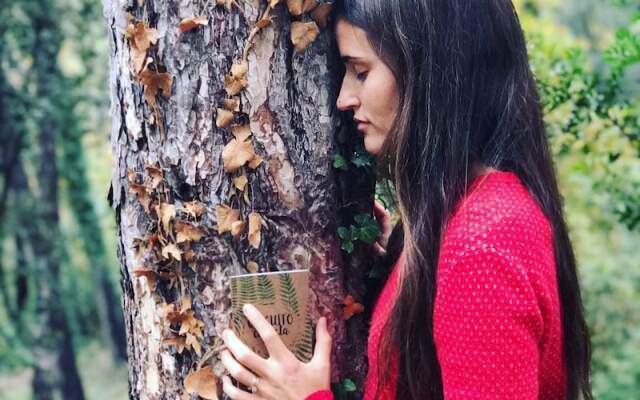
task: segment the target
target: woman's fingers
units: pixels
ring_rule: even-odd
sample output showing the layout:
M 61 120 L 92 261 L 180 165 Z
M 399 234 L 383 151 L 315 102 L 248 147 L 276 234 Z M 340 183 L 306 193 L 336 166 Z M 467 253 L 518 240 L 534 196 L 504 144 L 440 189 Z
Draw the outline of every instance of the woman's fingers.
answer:
M 318 321 L 316 328 L 316 343 L 314 351 L 314 355 L 311 362 L 318 362 L 323 363 L 327 365 L 330 363 L 330 359 L 332 347 L 332 339 L 328 331 L 327 325 L 327 321 L 325 317 L 321 317 Z
M 226 329 L 223 334 L 223 339 L 226 346 L 236 360 L 246 367 L 262 376 L 266 376 L 268 371 L 268 362 L 264 359 L 256 354 L 243 343 L 230 329 Z
M 228 350 L 223 350 L 221 353 L 221 360 L 226 369 L 229 373 L 234 378 L 245 386 L 250 387 L 254 383 L 254 379 L 256 375 L 245 368 L 241 364 L 236 361 Z
M 379 242 L 375 242 L 372 246 L 375 253 L 380 256 L 384 256 L 386 254 L 386 250 Z
M 264 399 L 256 394 L 252 394 L 248 392 L 242 390 L 236 387 L 232 384 L 231 379 L 227 376 L 223 376 L 222 380 L 223 384 L 223 392 L 233 400 L 261 400 Z
M 243 311 L 248 320 L 249 320 L 258 333 L 265 344 L 271 358 L 272 357 L 282 360 L 291 355 L 291 353 L 281 339 L 271 324 L 267 321 L 259 310 L 250 304 L 245 304 L 243 307 Z
M 390 214 L 379 201 L 375 200 L 373 208 L 374 215 L 381 227 L 382 233 L 380 240 L 382 247 L 385 248 L 389 237 L 391 232 L 391 216 Z

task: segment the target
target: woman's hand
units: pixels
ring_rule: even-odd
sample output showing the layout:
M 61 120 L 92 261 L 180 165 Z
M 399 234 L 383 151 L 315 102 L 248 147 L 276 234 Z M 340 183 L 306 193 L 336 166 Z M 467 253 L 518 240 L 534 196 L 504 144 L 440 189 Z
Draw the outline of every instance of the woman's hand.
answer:
M 382 232 L 381 236 L 378 239 L 373 245 L 373 248 L 376 253 L 381 256 L 385 255 L 388 242 L 390 236 L 392 231 L 391 220 L 391 215 L 378 200 L 375 200 L 373 208 L 374 216 L 381 228 Z
M 319 318 L 316 329 L 316 344 L 313 357 L 307 364 L 298 360 L 294 354 L 289 351 L 271 325 L 255 306 L 247 304 L 243 308 L 243 312 L 259 334 L 266 346 L 270 357 L 266 360 L 253 352 L 229 329 L 225 330 L 223 334 L 223 339 L 227 348 L 221 352 L 221 359 L 228 372 L 238 381 L 251 389 L 253 393 L 248 392 L 235 387 L 228 376 L 223 377 L 223 390 L 232 400 L 303 400 L 309 395 L 319 390 L 325 390 L 330 388 L 330 371 L 331 337 L 328 332 L 326 318 Z

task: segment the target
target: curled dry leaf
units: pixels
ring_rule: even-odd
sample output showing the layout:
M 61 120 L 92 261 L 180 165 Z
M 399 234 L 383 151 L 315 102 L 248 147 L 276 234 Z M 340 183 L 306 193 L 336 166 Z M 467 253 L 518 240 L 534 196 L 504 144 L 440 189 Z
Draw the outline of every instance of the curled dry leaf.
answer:
M 327 25 L 327 21 L 331 11 L 332 5 L 328 3 L 324 3 L 317 6 L 310 14 L 311 18 L 316 22 L 321 29 L 325 29 Z
M 306 50 L 317 37 L 319 33 L 319 29 L 317 24 L 313 21 L 305 22 L 296 22 L 298 21 L 292 23 L 291 30 L 291 40 L 293 44 L 297 51 L 302 52 Z
M 269 7 L 274 8 L 280 3 L 280 0 L 270 0 L 269 3 Z
M 274 17 L 268 16 L 267 16 L 263 18 L 256 22 L 256 27 L 260 28 L 261 29 L 266 28 L 271 22 L 273 18 Z
M 180 29 L 183 33 L 196 28 L 200 26 L 208 26 L 208 18 L 205 16 L 193 16 L 195 17 L 186 18 L 182 20 L 179 24 Z
M 234 186 L 240 191 L 244 191 L 247 185 L 248 181 L 248 180 L 247 176 L 243 173 L 242 175 L 233 179 Z
M 185 379 L 185 390 L 190 394 L 194 394 L 208 400 L 218 400 L 218 379 L 210 367 L 206 366 L 189 374 Z
M 161 203 L 156 206 L 155 210 L 159 220 L 162 222 L 163 231 L 166 233 L 170 233 L 170 224 L 171 220 L 175 218 L 176 214 L 176 209 L 175 205 L 167 203 Z
M 251 169 L 255 170 L 263 161 L 262 157 L 256 154 L 249 162 L 248 165 Z
M 233 223 L 239 220 L 240 216 L 240 210 L 231 208 L 226 205 L 219 205 L 216 209 L 216 215 L 218 227 L 218 233 L 220 234 L 231 231 Z
M 223 100 L 223 108 L 229 111 L 235 112 L 239 112 L 240 110 L 240 100 L 238 96 L 237 96 Z
M 160 90 L 165 97 L 171 97 L 173 78 L 169 73 L 160 73 L 146 69 L 140 73 L 140 79 L 144 86 L 144 96 L 146 100 L 151 106 L 155 108 L 157 104 L 156 101 L 156 96 Z
M 149 214 L 150 212 L 150 207 L 151 199 L 148 192 L 146 186 L 132 183 L 130 186 L 130 192 L 135 193 L 139 201 L 142 205 L 146 213 Z
M 249 123 L 245 125 L 237 125 L 233 127 L 232 128 L 232 132 L 235 138 L 240 142 L 246 141 L 251 135 L 252 134 Z
M 168 244 L 162 248 L 162 256 L 166 259 L 170 259 L 172 258 L 176 260 L 176 261 L 180 261 L 182 253 L 180 249 L 174 244 Z
M 257 273 L 259 270 L 259 264 L 253 261 L 249 261 L 246 266 L 247 270 L 251 273 Z
M 150 290 L 152 291 L 155 289 L 156 283 L 158 276 L 157 272 L 146 268 L 142 266 L 136 266 L 132 271 L 134 276 L 139 278 L 140 277 L 145 277 L 147 283 Z
M 298 16 L 302 15 L 303 11 L 304 0 L 287 0 L 286 2 L 289 12 L 292 16 Z
M 148 49 L 156 45 L 159 35 L 157 29 L 147 27 L 145 22 L 141 21 L 136 23 L 133 22 L 133 17 L 129 17 L 129 23 L 125 30 L 125 38 L 129 39 L 133 64 L 135 75 L 142 71 L 146 63 L 147 58 L 146 54 Z
M 303 13 L 307 13 L 310 11 L 314 10 L 318 5 L 318 4 L 317 0 L 304 0 L 303 9 Z
M 205 208 L 203 204 L 197 201 L 192 201 L 184 204 L 184 206 L 183 210 L 186 212 L 195 219 L 203 214 L 205 210 Z
M 231 233 L 235 240 L 239 240 L 244 232 L 246 223 L 242 221 L 237 221 L 232 224 L 231 229 Z
M 186 346 L 185 339 L 185 337 L 176 335 L 175 334 L 171 334 L 171 335 L 162 339 L 162 344 L 165 345 L 174 345 L 178 354 L 182 354 Z
M 153 189 L 156 189 L 164 179 L 162 170 L 157 166 L 151 165 L 146 165 L 145 169 L 151 181 L 149 186 Z
M 361 313 L 364 311 L 364 306 L 361 304 L 356 302 L 351 295 L 347 295 L 343 302 L 344 306 L 343 311 L 343 320 L 349 320 L 353 315 Z
M 225 147 L 222 154 L 222 158 L 225 172 L 234 172 L 254 158 L 255 152 L 253 145 L 250 141 L 239 141 L 233 138 Z
M 248 85 L 248 81 L 244 78 L 239 78 L 232 75 L 227 75 L 224 80 L 224 84 L 226 92 L 230 96 L 234 96 L 241 92 Z
M 260 214 L 256 212 L 251 212 L 249 215 L 248 239 L 251 246 L 257 249 L 260 245 L 261 239 L 261 228 L 262 218 Z
M 234 119 L 234 113 L 226 109 L 220 108 L 217 109 L 216 126 L 219 128 L 225 128 L 229 127 L 232 123 Z
M 248 71 L 248 63 L 245 61 L 240 61 L 233 64 L 231 70 L 231 75 L 237 78 L 244 78 L 246 75 Z
M 204 235 L 200 228 L 193 224 L 185 221 L 176 221 L 175 225 L 176 235 L 177 233 L 176 242 L 179 243 L 199 241 Z

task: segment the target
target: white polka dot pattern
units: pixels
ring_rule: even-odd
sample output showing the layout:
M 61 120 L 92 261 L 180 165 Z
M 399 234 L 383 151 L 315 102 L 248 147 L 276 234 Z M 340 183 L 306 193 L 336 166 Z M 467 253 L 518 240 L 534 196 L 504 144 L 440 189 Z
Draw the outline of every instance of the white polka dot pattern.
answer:
M 441 367 L 445 400 L 516 399 L 560 400 L 564 398 L 565 376 L 562 353 L 562 333 L 551 227 L 544 215 L 517 176 L 507 172 L 494 172 L 474 180 L 468 195 L 459 203 L 444 232 L 437 272 L 434 318 L 434 337 L 438 359 Z M 369 373 L 365 386 L 364 400 L 374 400 L 378 368 L 391 368 L 393 380 L 378 396 L 378 400 L 395 400 L 397 371 L 397 360 L 377 360 L 377 353 L 381 328 L 389 316 L 398 285 L 397 279 L 402 260 L 402 255 L 395 266 L 373 310 L 368 348 Z M 306 400 L 330 400 L 334 396 L 328 391 L 318 391 Z

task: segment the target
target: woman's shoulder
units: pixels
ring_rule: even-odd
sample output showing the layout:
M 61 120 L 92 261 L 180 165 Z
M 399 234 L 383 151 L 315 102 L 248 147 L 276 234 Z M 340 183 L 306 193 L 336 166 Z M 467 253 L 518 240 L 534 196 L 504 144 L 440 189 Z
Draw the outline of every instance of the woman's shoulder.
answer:
M 548 220 L 536 201 L 516 174 L 510 172 L 496 171 L 476 178 L 471 184 L 467 193 L 460 201 L 446 226 L 442 244 L 443 250 L 450 249 L 458 252 L 465 249 L 488 246 L 499 251 L 508 251 L 517 248 L 538 251 L 552 249 L 552 231 Z

